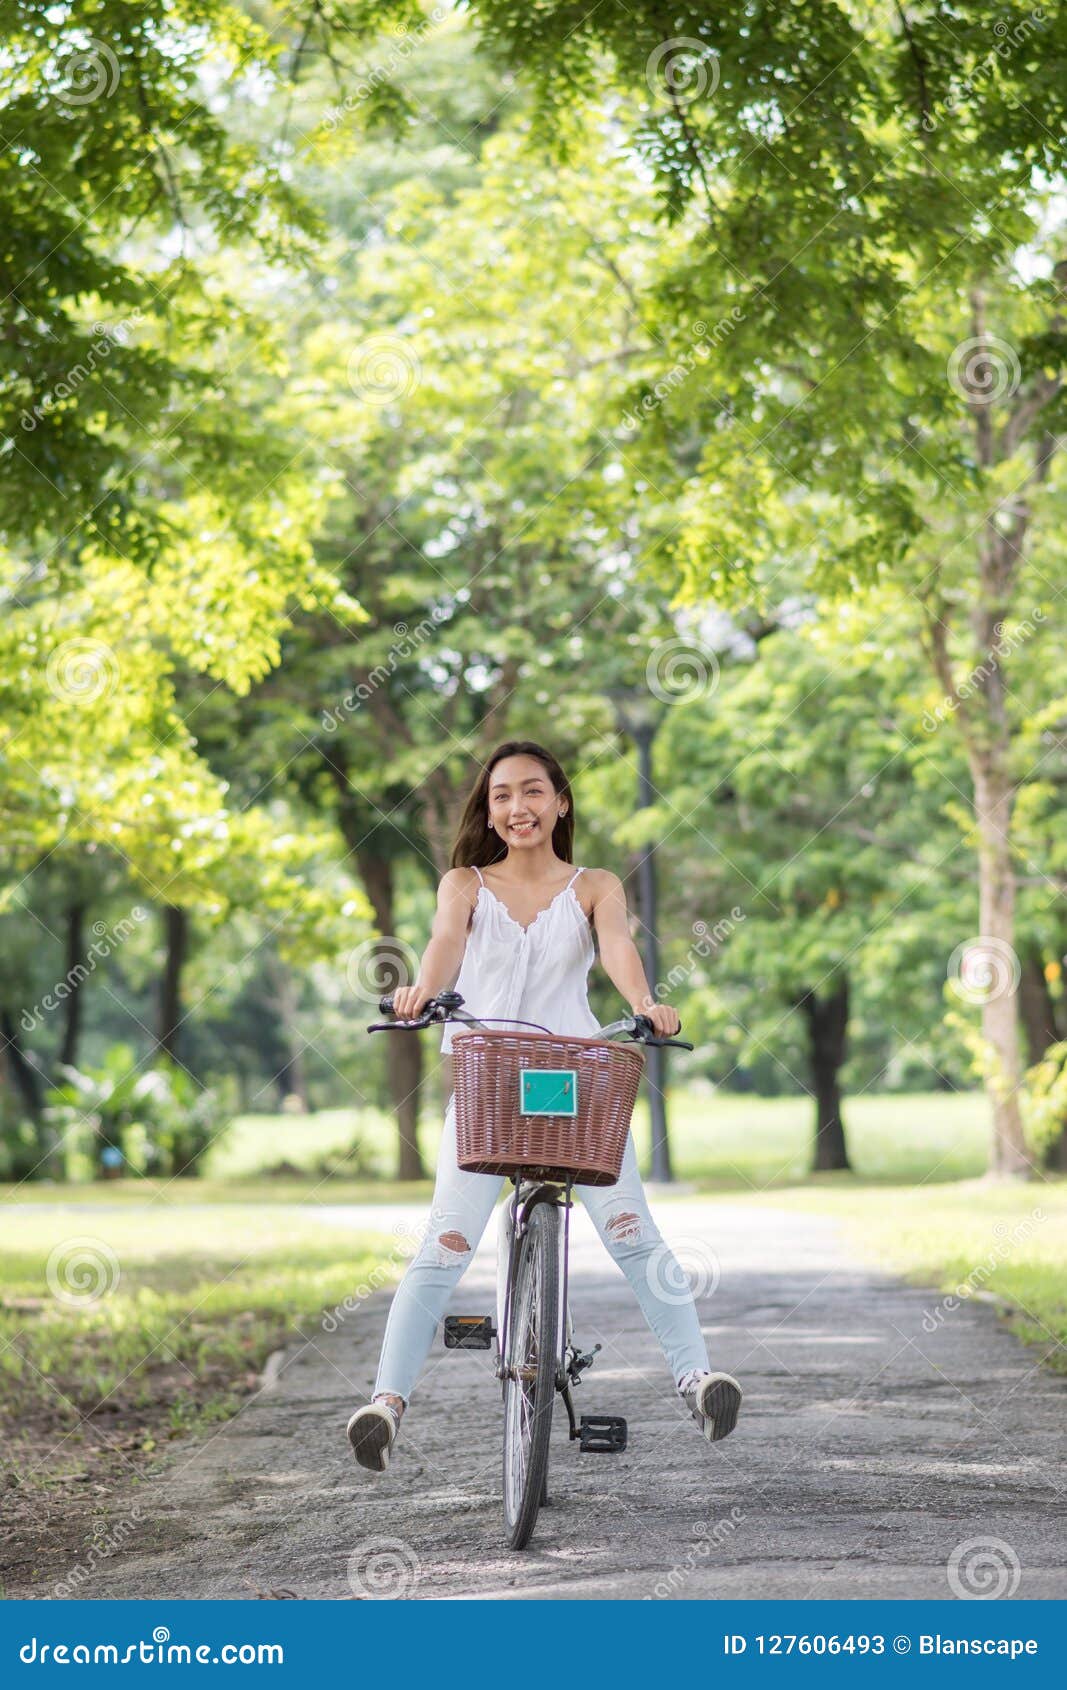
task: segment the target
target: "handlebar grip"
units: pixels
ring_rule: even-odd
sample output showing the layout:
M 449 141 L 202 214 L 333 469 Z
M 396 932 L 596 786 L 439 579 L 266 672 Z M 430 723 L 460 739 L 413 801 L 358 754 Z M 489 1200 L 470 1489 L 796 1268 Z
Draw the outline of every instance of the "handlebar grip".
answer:
M 464 1000 L 460 994 L 454 991 L 442 991 L 427 1001 L 422 1013 L 437 1009 L 449 1014 L 462 1007 Z M 379 1000 L 379 1012 L 384 1015 L 396 1014 L 393 994 L 387 994 Z
M 653 1023 L 650 1018 L 644 1015 L 638 1015 L 634 1017 L 635 1026 L 641 1035 L 642 1041 L 646 1044 L 660 1047 L 669 1046 L 691 1050 L 695 1049 L 692 1044 L 674 1037 L 661 1037 L 655 1034 Z

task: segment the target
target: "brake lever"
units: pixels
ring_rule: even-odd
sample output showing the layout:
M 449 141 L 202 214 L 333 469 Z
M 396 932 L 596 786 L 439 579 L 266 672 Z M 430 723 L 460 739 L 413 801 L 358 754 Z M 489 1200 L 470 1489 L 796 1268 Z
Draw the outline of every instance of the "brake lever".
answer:
M 662 1038 L 652 1037 L 641 1041 L 648 1045 L 659 1046 L 669 1046 L 691 1051 L 695 1048 L 693 1044 L 685 1041 L 669 1038 Z
M 441 1015 L 436 1014 L 428 1016 L 424 1015 L 412 1020 L 404 1020 L 398 1019 L 369 1025 L 366 1029 L 368 1033 L 383 1030 L 390 1031 L 420 1029 L 431 1026 L 444 1019 Z

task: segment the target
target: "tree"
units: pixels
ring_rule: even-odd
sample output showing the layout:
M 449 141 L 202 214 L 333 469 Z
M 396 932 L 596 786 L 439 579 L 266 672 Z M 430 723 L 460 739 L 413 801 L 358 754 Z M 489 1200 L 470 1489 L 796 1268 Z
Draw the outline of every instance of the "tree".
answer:
M 358 614 L 314 556 L 310 543 L 326 480 L 290 470 L 291 442 L 266 409 L 250 423 L 247 391 L 231 372 L 249 359 L 257 370 L 279 358 L 251 291 L 230 288 L 220 249 L 250 248 L 265 265 L 303 261 L 319 226 L 270 155 L 239 139 L 231 119 L 243 72 L 277 91 L 285 76 L 290 37 L 221 0 L 155 0 L 136 8 L 106 0 L 78 0 L 63 9 L 24 0 L 10 8 L 0 91 L 0 210 L 8 233 L 0 383 L 6 472 L 0 497 L 0 699 L 5 707 L 0 779 L 6 874 L 0 910 L 14 910 L 22 878 L 41 871 L 55 853 L 99 867 L 103 882 L 119 868 L 169 913 L 158 1039 L 173 1052 L 181 1033 L 180 985 L 191 909 L 207 926 L 254 900 L 290 947 L 336 944 L 340 906 L 351 894 L 322 881 L 323 831 L 292 832 L 285 809 L 261 804 L 235 815 L 177 707 L 178 690 L 189 671 L 239 695 L 278 663 L 281 635 L 296 607 L 328 604 L 346 616 Z M 4 1026 L 9 1055 L 30 1097 L 34 1051 L 20 1051 L 18 1022 Z M 84 899 L 68 907 L 66 974 L 77 974 Z M 68 998 L 67 1044 L 76 1042 L 81 995 Z
M 645 101 L 630 136 L 653 175 L 674 234 L 652 287 L 660 349 L 629 411 L 653 398 L 647 460 L 637 439 L 631 452 L 640 464 L 672 462 L 685 517 L 673 558 L 690 596 L 758 594 L 760 575 L 788 567 L 794 580 L 843 596 L 892 577 L 909 593 L 943 709 L 967 750 L 978 861 L 978 944 L 1014 964 L 1016 872 L 1013 824 L 1030 769 L 1019 765 L 1026 734 L 1014 713 L 1002 630 L 1040 610 L 1045 618 L 1064 581 L 1055 467 L 1064 421 L 1063 204 L 1048 187 L 1062 176 L 1067 20 L 1017 5 L 970 4 L 943 16 L 784 6 L 752 16 L 733 7 L 674 8 L 667 40 L 661 8 L 604 3 L 578 20 L 564 3 L 527 9 L 510 0 L 480 0 L 475 8 L 491 46 L 513 64 L 526 59 L 544 115 L 566 111 L 558 145 L 564 151 L 577 124 L 595 120 L 604 80 Z M 1029 1167 L 1019 1107 L 1018 995 L 1011 982 L 982 1005 L 994 1117 L 993 1168 L 1006 1175 Z M 714 353 L 703 380 L 668 379 L 695 368 L 696 325 L 714 323 Z
M 634 585 L 634 558 L 664 527 L 662 512 L 616 497 L 621 474 L 614 443 L 599 432 L 606 393 L 630 354 L 633 307 L 621 260 L 654 240 L 638 178 L 616 185 L 599 144 L 562 176 L 529 159 L 522 135 L 503 121 L 475 158 L 446 147 L 430 124 L 408 135 L 404 176 L 393 153 L 358 130 L 323 129 L 320 104 L 305 91 L 300 123 L 307 143 L 301 167 L 311 181 L 326 155 L 333 167 L 326 210 L 336 241 L 311 292 L 298 277 L 276 299 L 279 324 L 290 325 L 290 376 L 285 391 L 263 393 L 304 443 L 308 469 L 328 463 L 336 482 L 315 547 L 364 614 L 353 618 L 329 606 L 304 614 L 285 641 L 282 669 L 253 690 L 237 727 L 200 744 L 217 768 L 241 761 L 266 781 L 284 763 L 286 783 L 312 811 L 334 819 L 374 909 L 383 958 L 396 969 L 407 886 L 435 883 L 447 864 L 459 812 L 479 760 L 512 733 L 553 737 L 563 754 L 580 754 L 602 711 L 598 691 L 631 656 L 642 626 L 666 624 L 662 593 Z M 415 1040 L 392 1040 L 389 1055 L 402 1178 L 420 1173 L 416 1135 L 422 1051 Z M 499 104 L 499 89 L 463 79 L 469 119 Z M 432 37 L 405 69 L 418 88 L 422 52 L 433 53 Z M 355 201 L 347 184 L 357 175 L 365 190 Z
M 940 1006 L 942 978 L 936 937 L 947 907 L 959 906 L 968 882 L 965 853 L 938 788 L 916 783 L 908 690 L 915 666 L 869 638 L 879 621 L 853 614 L 837 629 L 817 621 L 810 607 L 793 629 L 781 628 L 748 645 L 734 633 L 717 661 L 694 639 L 692 663 L 657 739 L 658 805 L 624 832 L 658 839 L 672 866 L 666 880 L 664 930 L 676 934 L 663 984 L 718 1050 L 716 1078 L 724 1084 L 761 1054 L 769 1056 L 790 1086 L 808 1091 L 814 1102 L 813 1167 L 818 1171 L 849 1167 L 841 1096 L 852 1009 L 881 1029 L 873 1078 L 894 1049 L 908 1045 L 935 1072 L 938 1058 L 928 1025 Z M 794 1021 L 803 1029 L 796 1063 Z

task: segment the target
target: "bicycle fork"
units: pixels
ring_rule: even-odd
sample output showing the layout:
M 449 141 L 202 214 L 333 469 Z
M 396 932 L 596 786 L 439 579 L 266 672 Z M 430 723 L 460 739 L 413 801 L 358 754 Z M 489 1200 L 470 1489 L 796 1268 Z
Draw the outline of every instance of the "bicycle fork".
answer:
M 503 1381 L 506 1377 L 512 1291 L 515 1283 L 519 1251 L 526 1221 L 532 1202 L 550 1202 L 563 1209 L 564 1223 L 558 1230 L 559 1272 L 558 1281 L 561 1289 L 554 1340 L 557 1389 L 562 1389 L 566 1378 L 566 1356 L 571 1344 L 571 1326 L 567 1285 L 567 1265 L 570 1209 L 569 1186 L 563 1203 L 554 1195 L 545 1195 L 545 1185 L 524 1181 L 509 1196 L 502 1207 L 497 1236 L 497 1375 Z

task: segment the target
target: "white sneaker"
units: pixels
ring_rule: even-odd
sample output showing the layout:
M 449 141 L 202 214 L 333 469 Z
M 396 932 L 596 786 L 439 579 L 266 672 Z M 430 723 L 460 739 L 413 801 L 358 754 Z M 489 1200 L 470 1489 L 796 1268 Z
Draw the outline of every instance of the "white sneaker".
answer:
M 708 1373 L 700 1376 L 681 1394 L 708 1441 L 717 1441 L 727 1436 L 735 1428 L 742 1399 L 741 1388 L 736 1380 L 727 1373 Z
M 396 1410 L 385 1401 L 374 1401 L 354 1412 L 348 1423 L 347 1434 L 357 1462 L 369 1471 L 384 1472 L 389 1464 L 391 1448 L 398 1434 L 400 1417 Z

